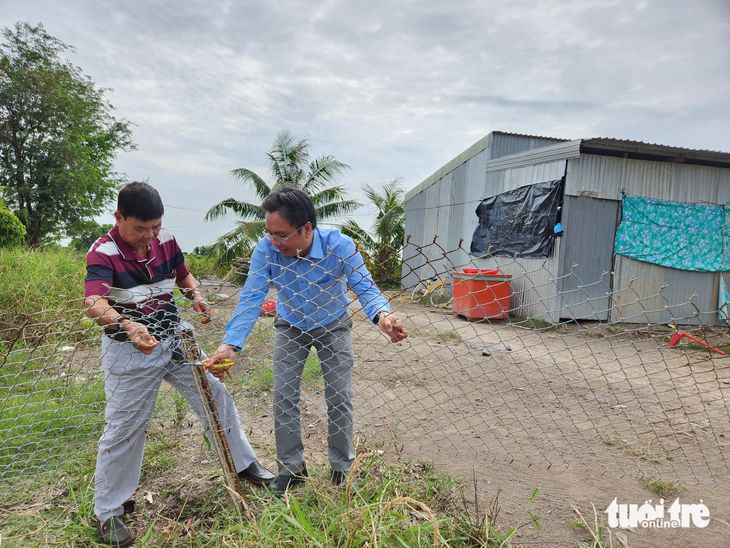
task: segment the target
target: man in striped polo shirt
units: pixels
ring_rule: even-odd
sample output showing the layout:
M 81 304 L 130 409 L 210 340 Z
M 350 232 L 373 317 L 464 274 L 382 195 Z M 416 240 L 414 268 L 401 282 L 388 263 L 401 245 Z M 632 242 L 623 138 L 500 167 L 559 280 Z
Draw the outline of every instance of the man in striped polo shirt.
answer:
M 172 296 L 175 285 L 193 302 L 194 311 L 204 315 L 203 323 L 210 321 L 210 311 L 200 292 L 196 290 L 198 283 L 185 264 L 183 255 L 173 235 L 162 227 L 163 203 L 157 191 L 147 183 L 135 182 L 124 187 L 119 193 L 115 227 L 93 244 L 87 255 L 87 275 L 85 279 L 86 314 L 104 328 L 101 359 L 104 371 L 106 399 L 105 417 L 106 425 L 99 443 L 95 481 L 95 513 L 99 520 L 98 529 L 106 545 L 127 546 L 134 540 L 134 532 L 122 521 L 123 503 L 133 495 L 139 483 L 147 429 L 162 380 L 169 382 L 187 399 L 207 429 L 207 424 L 189 364 L 181 353 L 179 331 L 180 317 Z M 239 477 L 259 485 L 269 483 L 275 476 L 260 465 L 246 437 L 234 403 L 224 384 L 208 372 L 208 379 Z

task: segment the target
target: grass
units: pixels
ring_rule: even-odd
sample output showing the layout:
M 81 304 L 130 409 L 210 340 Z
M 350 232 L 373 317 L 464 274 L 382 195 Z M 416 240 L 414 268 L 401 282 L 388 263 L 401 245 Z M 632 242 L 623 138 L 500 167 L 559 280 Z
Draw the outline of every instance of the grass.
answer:
M 714 353 L 714 352 L 705 346 L 698 343 L 693 342 L 682 346 L 685 348 L 695 350 L 704 351 Z M 730 355 L 730 344 L 723 345 L 711 345 L 726 354 Z
M 13 349 L 36 346 L 49 338 L 58 338 L 58 334 L 71 332 L 81 335 L 90 326 L 82 319 L 85 267 L 85 260 L 82 254 L 65 250 L 36 251 L 0 249 L 0 331 L 4 331 L 2 337 Z
M 215 276 L 222 279 L 231 271 L 231 263 L 219 264 L 215 257 L 189 253 L 184 253 L 186 265 L 192 274 L 197 278 L 209 276 Z
M 438 334 L 435 338 L 436 342 L 445 343 L 459 342 L 462 340 L 460 335 L 455 331 L 451 330 Z
M 74 382 L 74 375 L 62 377 L 49 378 L 39 377 L 39 371 L 25 371 L 23 362 L 5 363 L 0 372 L 0 472 L 5 482 L 37 474 L 51 473 L 71 455 L 75 458 L 87 445 L 84 440 L 97 436 L 101 430 L 105 397 L 101 380 L 91 377 L 82 382 Z
M 105 396 L 97 361 L 85 359 L 83 349 L 97 342 L 99 336 L 90 336 L 94 326 L 82 313 L 85 266 L 83 255 L 65 250 L 54 250 L 41 252 L 0 250 L 0 345 L 0 473 L 5 481 L 12 483 L 37 475 L 53 477 L 71 460 L 84 459 L 88 450 L 86 440 L 97 436 L 101 429 Z
M 680 481 L 664 480 L 657 478 L 646 476 L 640 479 L 640 482 L 643 487 L 665 498 L 671 498 L 676 496 L 686 488 L 683 482 Z
M 474 494 L 473 504 L 467 504 L 462 490 L 463 512 L 455 524 L 458 538 L 466 540 L 466 546 L 496 547 L 508 546 L 511 538 L 518 530 L 529 523 L 526 519 L 528 516 L 538 531 L 541 531 L 540 524 L 530 510 L 532 504 L 539 493 L 540 487 L 536 488 L 529 499 L 517 525 L 506 531 L 501 530 L 499 519 L 500 508 L 499 499 L 499 489 L 484 511 L 480 511 L 476 473 L 473 477 Z
M 531 317 L 524 315 L 510 315 L 504 322 L 511 325 L 515 325 L 527 328 L 532 328 L 536 330 L 550 330 L 559 331 L 559 325 L 554 324 L 536 317 Z
M 626 441 L 618 433 L 614 433 L 611 437 L 604 439 L 603 443 L 608 446 L 615 446 L 627 452 L 632 456 L 651 462 L 658 462 L 673 461 L 674 457 L 671 453 L 661 448 L 657 449 L 654 446 L 657 440 L 652 438 L 647 446 L 643 445 L 637 446 Z
M 148 433 L 143 460 L 143 464 L 141 482 L 146 480 L 155 478 L 167 470 L 175 469 L 176 463 L 176 450 L 181 446 L 181 439 L 173 436 L 168 436 L 164 430 L 158 428 L 157 430 L 153 430 Z
M 576 518 L 570 525 L 588 534 L 589 537 L 581 540 L 579 544 L 579 548 L 613 548 L 618 545 L 613 545 L 613 534 L 609 525 L 605 522 L 603 514 L 600 514 L 593 505 L 593 519 L 591 523 L 583 516 L 574 503 L 571 503 Z
M 525 511 L 515 524 L 505 524 L 498 518 L 498 494 L 484 511 L 479 507 L 476 486 L 474 491 L 476 506 L 465 501 L 463 483 L 439 472 L 426 462 L 400 461 L 389 462 L 385 457 L 361 451 L 354 467 L 363 484 L 359 491 L 332 485 L 328 480 L 329 464 L 311 462 L 309 481 L 282 498 L 263 499 L 261 490 L 245 487 L 254 518 L 240 518 L 231 506 L 229 495 L 220 483 L 182 482 L 173 489 L 160 489 L 160 477 L 168 467 L 151 467 L 145 478 L 148 483 L 141 485 L 135 511 L 127 519 L 137 533 L 136 547 L 170 546 L 203 548 L 224 546 L 281 548 L 295 546 L 304 548 L 338 546 L 353 548 L 377 546 L 435 546 L 459 548 L 481 547 L 488 548 L 507 547 L 515 532 L 527 523 L 540 526 L 529 510 L 538 493 L 538 489 L 527 499 Z M 0 529 L 3 533 L 3 547 L 48 546 L 54 545 L 96 547 L 102 545 L 94 528 L 93 503 L 93 465 L 94 461 L 73 469 L 55 486 L 36 494 L 29 509 L 28 500 L 20 500 L 0 513 Z M 162 453 L 176 453 L 175 447 L 153 444 L 148 450 L 152 457 L 144 462 L 147 468 Z M 149 504 L 143 499 L 149 485 L 155 485 L 154 504 Z

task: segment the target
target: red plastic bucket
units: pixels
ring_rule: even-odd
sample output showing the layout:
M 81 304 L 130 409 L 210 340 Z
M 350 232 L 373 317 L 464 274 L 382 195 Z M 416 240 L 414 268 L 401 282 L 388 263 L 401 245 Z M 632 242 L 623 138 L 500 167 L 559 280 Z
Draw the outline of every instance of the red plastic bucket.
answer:
M 487 269 L 464 269 L 452 273 L 454 281 L 452 308 L 453 312 L 463 316 L 470 320 L 495 319 L 507 318 L 509 311 L 509 301 L 511 293 L 510 279 L 511 275 L 502 274 L 499 270 Z

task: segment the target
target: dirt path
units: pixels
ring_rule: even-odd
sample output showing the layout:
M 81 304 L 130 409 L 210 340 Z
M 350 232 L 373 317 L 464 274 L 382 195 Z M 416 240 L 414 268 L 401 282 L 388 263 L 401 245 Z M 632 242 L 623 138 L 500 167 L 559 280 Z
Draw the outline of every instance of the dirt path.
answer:
M 622 504 L 641 504 L 650 499 L 658 503 L 659 496 L 641 487 L 639 477 L 646 476 L 685 483 L 689 487 L 679 495 L 681 503 L 707 505 L 712 520 L 706 528 L 612 530 L 626 535 L 629 546 L 730 547 L 730 450 L 729 445 L 730 359 L 665 347 L 670 331 L 634 329 L 594 324 L 575 324 L 559 330 L 526 328 L 505 322 L 472 323 L 441 310 L 405 303 L 394 305 L 412 334 L 406 341 L 393 346 L 353 304 L 356 367 L 354 374 L 357 436 L 367 446 L 381 443 L 390 456 L 434 462 L 440 470 L 472 483 L 475 476 L 483 506 L 500 491 L 501 522 L 514 527 L 535 488 L 542 487 L 532 509 L 543 529 L 539 534 L 532 525 L 521 530 L 518 541 L 570 546 L 587 535 L 568 525 L 575 519 L 571 502 L 592 522 L 594 505 L 600 520 L 614 497 Z M 236 395 L 244 419 L 265 463 L 273 467 L 273 422 L 270 411 L 270 396 L 242 388 Z M 302 416 L 308 460 L 326 463 L 326 407 L 320 385 L 314 383 L 303 387 Z M 254 352 L 241 358 L 244 368 L 259 360 L 270 359 L 273 330 L 263 330 Z M 235 298 L 221 301 L 215 313 L 220 320 L 200 337 L 220 338 L 222 325 L 235 304 Z

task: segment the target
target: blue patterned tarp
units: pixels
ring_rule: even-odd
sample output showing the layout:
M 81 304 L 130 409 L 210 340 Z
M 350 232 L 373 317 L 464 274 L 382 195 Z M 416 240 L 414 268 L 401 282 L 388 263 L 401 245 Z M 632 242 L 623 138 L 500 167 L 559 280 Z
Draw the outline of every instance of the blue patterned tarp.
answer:
M 704 205 L 675 203 L 634 197 L 623 197 L 623 218 L 616 235 L 614 253 L 658 265 L 691 271 L 708 271 L 713 272 L 730 270 L 730 256 L 728 243 L 730 242 L 730 215 L 725 207 Z

